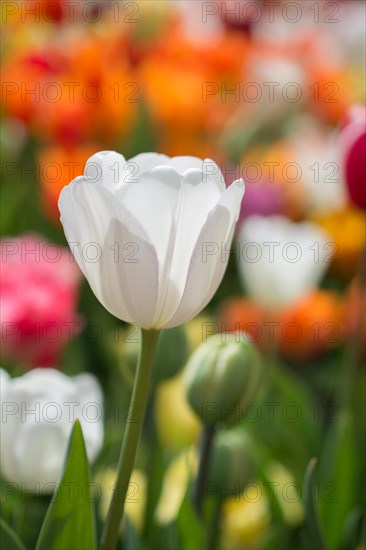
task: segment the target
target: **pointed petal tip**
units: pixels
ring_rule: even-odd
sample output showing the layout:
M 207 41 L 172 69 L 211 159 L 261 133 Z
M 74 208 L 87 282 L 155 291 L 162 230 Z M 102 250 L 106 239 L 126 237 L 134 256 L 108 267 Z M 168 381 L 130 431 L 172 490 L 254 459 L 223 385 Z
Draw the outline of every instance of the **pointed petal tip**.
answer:
M 244 196 L 246 188 L 244 180 L 241 178 L 238 179 L 233 181 L 230 187 L 234 185 L 240 189 L 242 190 L 242 196 Z

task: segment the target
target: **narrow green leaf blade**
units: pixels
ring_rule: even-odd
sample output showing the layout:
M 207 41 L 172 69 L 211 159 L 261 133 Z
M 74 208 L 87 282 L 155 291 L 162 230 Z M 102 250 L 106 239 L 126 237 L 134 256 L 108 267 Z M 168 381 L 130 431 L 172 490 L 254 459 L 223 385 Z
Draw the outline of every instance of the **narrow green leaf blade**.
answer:
M 26 550 L 24 545 L 17 535 L 4 520 L 0 518 L 0 543 L 1 548 L 8 550 Z
M 310 461 L 306 470 L 304 478 L 304 487 L 303 491 L 304 497 L 304 503 L 306 514 L 306 518 L 305 523 L 307 530 L 309 541 L 310 543 L 309 548 L 320 550 L 326 550 L 326 549 L 320 529 L 318 521 L 314 498 L 314 479 L 317 460 L 313 457 Z
M 186 494 L 180 508 L 177 519 L 177 524 L 181 546 L 183 548 L 191 549 L 196 548 L 204 548 L 204 536 L 203 525 L 197 516 L 187 492 Z
M 49 506 L 36 546 L 36 550 L 85 550 L 95 550 L 96 546 L 95 517 L 89 492 L 90 487 L 89 480 L 89 468 L 82 431 L 80 423 L 76 421 L 70 438 L 68 452 L 61 482 Z
M 358 494 L 359 488 L 357 477 L 358 473 L 362 471 L 362 464 L 358 465 L 359 456 L 362 452 L 360 444 L 357 448 L 357 439 L 354 432 L 356 422 L 347 410 L 341 410 L 338 414 L 337 422 L 332 425 L 327 434 L 319 463 L 319 477 L 320 485 L 324 488 L 322 497 L 320 500 L 319 513 L 325 536 L 326 543 L 329 548 L 334 548 L 338 547 L 343 536 L 344 528 L 348 513 L 359 500 Z

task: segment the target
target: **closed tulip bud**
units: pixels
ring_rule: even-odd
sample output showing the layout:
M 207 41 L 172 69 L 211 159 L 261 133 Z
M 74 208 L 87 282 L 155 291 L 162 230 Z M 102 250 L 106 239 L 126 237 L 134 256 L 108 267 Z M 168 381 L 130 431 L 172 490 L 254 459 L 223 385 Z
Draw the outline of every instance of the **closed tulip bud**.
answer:
M 261 382 L 262 368 L 260 356 L 254 346 L 248 340 L 237 341 L 236 335 L 232 334 L 213 335 L 206 343 L 201 344 L 191 357 L 187 365 L 185 376 L 185 382 L 188 401 L 193 409 L 204 423 L 211 424 L 221 421 L 228 423 L 238 422 L 242 417 L 246 404 L 255 398 Z
M 170 379 L 176 375 L 183 366 L 187 359 L 188 353 L 188 346 L 186 334 L 184 328 L 179 326 L 167 331 L 163 331 L 159 339 L 154 359 L 153 368 L 153 380 L 156 384 L 164 380 Z
M 250 453 L 251 441 L 248 435 L 241 429 L 223 430 L 217 433 L 215 437 L 212 451 L 210 458 L 208 471 L 206 491 L 207 495 L 214 494 L 223 500 L 227 498 L 239 495 L 243 490 L 252 477 L 253 468 Z

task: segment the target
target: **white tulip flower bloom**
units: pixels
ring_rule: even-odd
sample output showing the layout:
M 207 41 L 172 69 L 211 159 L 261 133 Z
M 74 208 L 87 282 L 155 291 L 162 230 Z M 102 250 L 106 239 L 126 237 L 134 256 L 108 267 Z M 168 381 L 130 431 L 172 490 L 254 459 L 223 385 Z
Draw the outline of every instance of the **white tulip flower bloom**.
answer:
M 143 329 L 158 329 L 175 327 L 191 319 L 203 309 L 214 295 L 223 277 L 229 254 L 224 259 L 219 249 L 230 247 L 244 192 L 243 180 L 236 180 L 227 190 L 221 172 L 214 162 L 193 157 L 170 157 L 153 153 L 143 153 L 126 161 L 122 154 L 104 150 L 92 156 L 85 165 L 84 176 L 78 177 L 62 190 L 59 201 L 61 220 L 68 242 L 77 262 L 96 296 L 106 309 L 119 319 L 139 325 Z
M 19 377 L 11 379 L 4 370 L 0 368 L 1 382 L 1 403 L 0 462 L 1 472 L 5 479 L 18 485 L 22 490 L 37 492 L 44 494 L 53 492 L 60 479 L 69 439 L 75 419 L 79 419 L 82 427 L 87 454 L 90 461 L 95 459 L 102 446 L 103 441 L 102 394 L 99 384 L 95 377 L 87 373 L 69 377 L 56 369 L 48 368 L 36 368 Z
M 279 216 L 264 217 L 260 216 L 251 216 L 242 225 L 239 232 L 238 242 L 239 272 L 244 286 L 253 299 L 268 308 L 279 308 L 295 302 L 312 290 L 317 287 L 330 262 L 335 243 L 330 243 L 325 232 L 314 223 L 310 222 L 295 223 L 286 218 Z

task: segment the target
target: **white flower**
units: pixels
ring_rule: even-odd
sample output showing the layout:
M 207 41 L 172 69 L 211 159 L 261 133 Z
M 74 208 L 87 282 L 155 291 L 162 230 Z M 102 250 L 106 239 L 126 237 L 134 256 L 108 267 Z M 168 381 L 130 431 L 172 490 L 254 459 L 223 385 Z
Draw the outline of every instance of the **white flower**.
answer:
M 294 223 L 287 219 L 280 216 L 265 217 L 253 216 L 247 219 L 241 227 L 239 234 L 239 271 L 246 289 L 251 297 L 266 307 L 271 308 L 281 307 L 296 301 L 317 286 L 328 265 L 334 250 L 333 243 L 328 242 L 326 233 L 321 230 L 316 224 L 310 222 Z
M 1 431 L 0 436 L 1 444 L 0 457 L 1 473 L 8 481 L 18 484 L 24 490 L 35 491 L 45 494 L 54 490 L 54 484 L 59 482 L 69 438 L 75 420 L 79 419 L 81 423 L 88 457 L 91 462 L 100 451 L 103 441 L 102 394 L 99 384 L 94 376 L 85 373 L 71 378 L 53 368 L 37 368 L 17 378 L 11 379 L 4 370 L 0 369 L 1 379 Z
M 243 180 L 237 180 L 227 190 L 220 170 L 211 160 L 203 161 L 194 157 L 170 157 L 153 153 L 143 153 L 126 162 L 123 156 L 115 152 L 104 151 L 96 154 L 88 160 L 82 177 L 78 177 L 62 190 L 59 201 L 62 222 L 67 239 L 77 261 L 99 301 L 115 316 L 125 321 L 135 323 L 145 329 L 156 329 L 174 327 L 192 318 L 204 308 L 218 288 L 226 268 L 228 253 L 224 259 L 220 251 L 223 246 L 230 247 L 244 191 Z
M 297 166 L 300 181 L 304 185 L 307 197 L 308 208 L 323 212 L 330 212 L 344 208 L 347 204 L 346 189 L 339 160 L 341 156 L 341 149 L 335 138 L 336 136 L 326 132 L 316 120 L 305 115 L 298 115 L 292 120 L 287 139 L 293 151 L 293 160 Z M 297 131 L 301 126 L 301 132 Z

